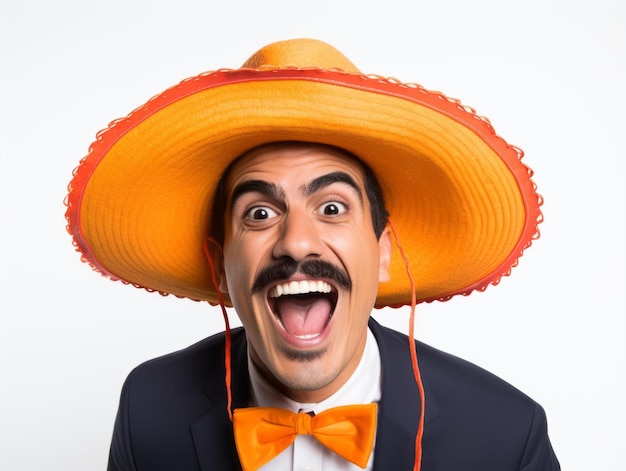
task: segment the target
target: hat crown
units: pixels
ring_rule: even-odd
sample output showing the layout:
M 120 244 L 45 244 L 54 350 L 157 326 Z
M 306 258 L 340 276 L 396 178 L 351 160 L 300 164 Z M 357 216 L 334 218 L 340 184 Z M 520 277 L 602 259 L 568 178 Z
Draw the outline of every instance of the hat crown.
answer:
M 344 55 L 331 45 L 319 40 L 305 38 L 281 41 L 270 44 L 262 48 L 255 53 L 243 64 L 242 68 L 267 69 L 287 67 L 308 68 L 337 69 L 352 73 L 360 73 L 359 69 Z

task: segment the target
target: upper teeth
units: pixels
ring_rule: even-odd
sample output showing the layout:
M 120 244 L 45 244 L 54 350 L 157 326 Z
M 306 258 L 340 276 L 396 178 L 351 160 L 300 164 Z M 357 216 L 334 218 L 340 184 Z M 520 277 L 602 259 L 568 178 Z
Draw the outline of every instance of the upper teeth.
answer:
M 287 295 L 305 294 L 314 292 L 325 293 L 330 293 L 332 289 L 331 285 L 324 281 L 315 281 L 304 280 L 300 281 L 295 281 L 279 284 L 272 288 L 269 293 L 270 297 L 277 297 Z

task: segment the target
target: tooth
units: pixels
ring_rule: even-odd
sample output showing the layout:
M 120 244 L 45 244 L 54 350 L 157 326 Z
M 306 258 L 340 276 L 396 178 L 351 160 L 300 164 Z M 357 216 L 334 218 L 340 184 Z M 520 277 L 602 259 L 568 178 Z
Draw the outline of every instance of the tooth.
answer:
M 320 334 L 318 333 L 314 333 L 316 334 L 309 334 L 295 336 L 300 339 L 306 340 L 318 337 Z
M 299 284 L 299 294 L 302 294 L 310 292 L 309 283 L 309 282 L 305 280 L 301 280 Z
M 299 294 L 299 282 L 295 281 L 292 282 L 288 284 L 288 292 L 284 293 L 286 294 L 290 294 L 292 295 Z
M 283 293 L 283 289 L 282 285 L 278 285 L 275 287 L 276 297 L 280 297 Z

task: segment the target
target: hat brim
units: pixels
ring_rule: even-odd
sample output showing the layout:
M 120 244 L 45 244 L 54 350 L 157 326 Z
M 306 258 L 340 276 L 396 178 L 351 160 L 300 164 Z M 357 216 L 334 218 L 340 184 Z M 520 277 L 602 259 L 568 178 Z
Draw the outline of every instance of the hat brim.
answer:
M 456 101 L 422 88 L 376 77 L 330 70 L 289 68 L 273 70 L 222 70 L 197 76 L 169 89 L 100 133 L 72 179 L 67 204 L 68 229 L 85 260 L 104 275 L 147 289 L 197 300 L 218 301 L 203 248 L 210 227 L 212 202 L 218 180 L 234 158 L 259 145 L 280 141 L 305 141 L 332 145 L 348 150 L 370 166 L 379 179 L 399 241 L 410 263 L 418 302 L 440 300 L 486 288 L 508 273 L 537 234 L 541 202 L 531 178 L 531 171 L 521 162 L 522 152 L 497 136 L 489 123 Z M 403 259 L 395 246 L 390 269 L 391 281 L 380 285 L 376 306 L 398 306 L 411 302 L 411 290 Z

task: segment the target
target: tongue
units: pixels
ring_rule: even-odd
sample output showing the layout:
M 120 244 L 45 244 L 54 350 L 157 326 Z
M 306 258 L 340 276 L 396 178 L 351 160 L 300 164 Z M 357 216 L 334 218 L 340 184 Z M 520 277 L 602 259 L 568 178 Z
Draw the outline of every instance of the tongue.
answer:
M 287 332 L 294 336 L 299 336 L 314 335 L 322 332 L 329 319 L 331 310 L 331 303 L 327 298 L 319 296 L 306 297 L 290 296 L 285 296 L 276 300 L 276 309 Z

